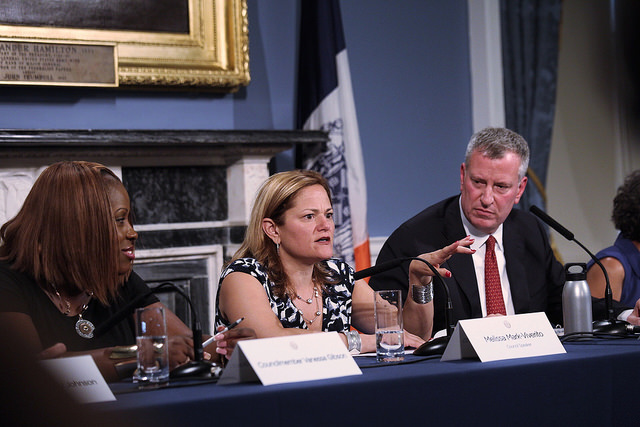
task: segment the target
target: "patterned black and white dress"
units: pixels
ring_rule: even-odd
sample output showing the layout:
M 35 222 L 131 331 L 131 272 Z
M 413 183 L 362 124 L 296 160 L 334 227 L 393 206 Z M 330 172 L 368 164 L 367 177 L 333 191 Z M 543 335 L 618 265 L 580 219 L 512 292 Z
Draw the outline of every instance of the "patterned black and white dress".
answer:
M 323 304 L 323 318 L 322 331 L 348 331 L 351 323 L 352 299 L 352 294 L 354 286 L 353 269 L 347 264 L 337 259 L 329 259 L 324 262 L 334 277 L 339 278 L 339 283 L 326 285 L 322 296 Z M 226 326 L 236 319 L 229 320 L 223 317 L 220 312 L 218 303 L 219 299 L 220 284 L 227 275 L 233 272 L 241 272 L 255 277 L 263 286 L 267 294 L 271 308 L 285 328 L 297 328 L 308 329 L 308 325 L 303 318 L 302 314 L 289 297 L 279 298 L 273 292 L 274 285 L 269 279 L 266 269 L 256 260 L 252 258 L 241 258 L 231 263 L 222 273 L 219 281 L 218 294 L 216 301 L 216 328 L 221 325 Z

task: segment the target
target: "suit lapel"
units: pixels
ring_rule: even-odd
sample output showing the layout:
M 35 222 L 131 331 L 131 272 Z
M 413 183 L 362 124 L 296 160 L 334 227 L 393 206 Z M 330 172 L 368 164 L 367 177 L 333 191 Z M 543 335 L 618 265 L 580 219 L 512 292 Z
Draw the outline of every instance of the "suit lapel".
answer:
M 456 282 L 461 292 L 460 298 L 465 297 L 470 306 L 472 312 L 466 314 L 466 316 L 475 317 L 481 317 L 482 313 L 479 296 L 476 276 L 472 257 L 469 255 L 454 255 L 445 263 L 445 267 L 451 271 Z M 458 200 L 454 203 L 451 203 L 447 210 L 446 220 L 444 233 L 447 245 L 465 236 L 465 232 L 461 218 Z
M 503 241 L 505 248 L 505 258 L 508 278 L 515 311 L 517 313 L 524 313 L 529 312 L 530 302 L 526 273 L 524 266 L 525 261 L 525 239 L 517 228 L 513 226 L 510 215 L 504 223 L 503 236 Z

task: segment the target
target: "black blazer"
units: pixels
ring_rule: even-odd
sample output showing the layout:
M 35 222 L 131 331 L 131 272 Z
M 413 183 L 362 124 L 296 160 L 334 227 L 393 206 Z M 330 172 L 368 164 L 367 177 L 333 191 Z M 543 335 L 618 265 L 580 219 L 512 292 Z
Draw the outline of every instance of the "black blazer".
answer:
M 564 268 L 556 259 L 550 247 L 546 231 L 534 215 L 519 209 L 513 209 L 503 224 L 503 240 L 507 270 L 516 314 L 544 311 L 554 326 L 562 322 L 562 290 L 564 282 Z M 411 257 L 436 250 L 465 237 L 459 206 L 459 196 L 454 196 L 429 207 L 407 221 L 392 233 L 383 246 L 377 259 L 377 264 L 400 257 Z M 451 295 L 453 310 L 452 326 L 459 320 L 482 317 L 478 287 L 471 255 L 456 254 L 442 265 L 451 271 L 453 278 L 445 278 Z M 401 266 L 372 277 L 369 282 L 372 289 L 402 289 L 405 299 L 408 294 L 408 261 Z M 445 328 L 444 312 L 446 301 L 444 290 L 436 284 L 434 288 L 435 313 L 434 318 L 434 333 Z

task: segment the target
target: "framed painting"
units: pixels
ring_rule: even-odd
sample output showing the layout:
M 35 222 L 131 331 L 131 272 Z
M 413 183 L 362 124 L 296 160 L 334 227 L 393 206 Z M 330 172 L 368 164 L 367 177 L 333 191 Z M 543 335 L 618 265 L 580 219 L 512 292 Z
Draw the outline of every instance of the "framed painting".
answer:
M 248 22 L 246 0 L 14 0 L 0 3 L 0 41 L 13 42 L 62 46 L 114 46 L 117 86 L 161 88 L 197 88 L 231 92 L 249 83 Z

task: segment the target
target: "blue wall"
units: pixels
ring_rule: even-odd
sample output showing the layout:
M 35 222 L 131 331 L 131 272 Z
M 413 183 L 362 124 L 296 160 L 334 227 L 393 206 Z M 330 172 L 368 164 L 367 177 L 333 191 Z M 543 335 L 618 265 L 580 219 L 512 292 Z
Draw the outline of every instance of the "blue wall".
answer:
M 350 0 L 341 2 L 343 23 L 350 62 L 353 87 L 367 174 L 369 225 L 370 236 L 386 236 L 400 223 L 429 204 L 458 191 L 459 167 L 472 125 L 466 0 Z M 56 88 L 0 87 L 0 128 L 49 129 L 292 129 L 294 125 L 298 18 L 298 0 L 248 0 L 249 14 L 251 84 L 234 94 L 222 95 L 201 93 L 159 92 L 78 88 Z M 278 167 L 291 167 L 290 155 L 285 154 L 278 158 Z

